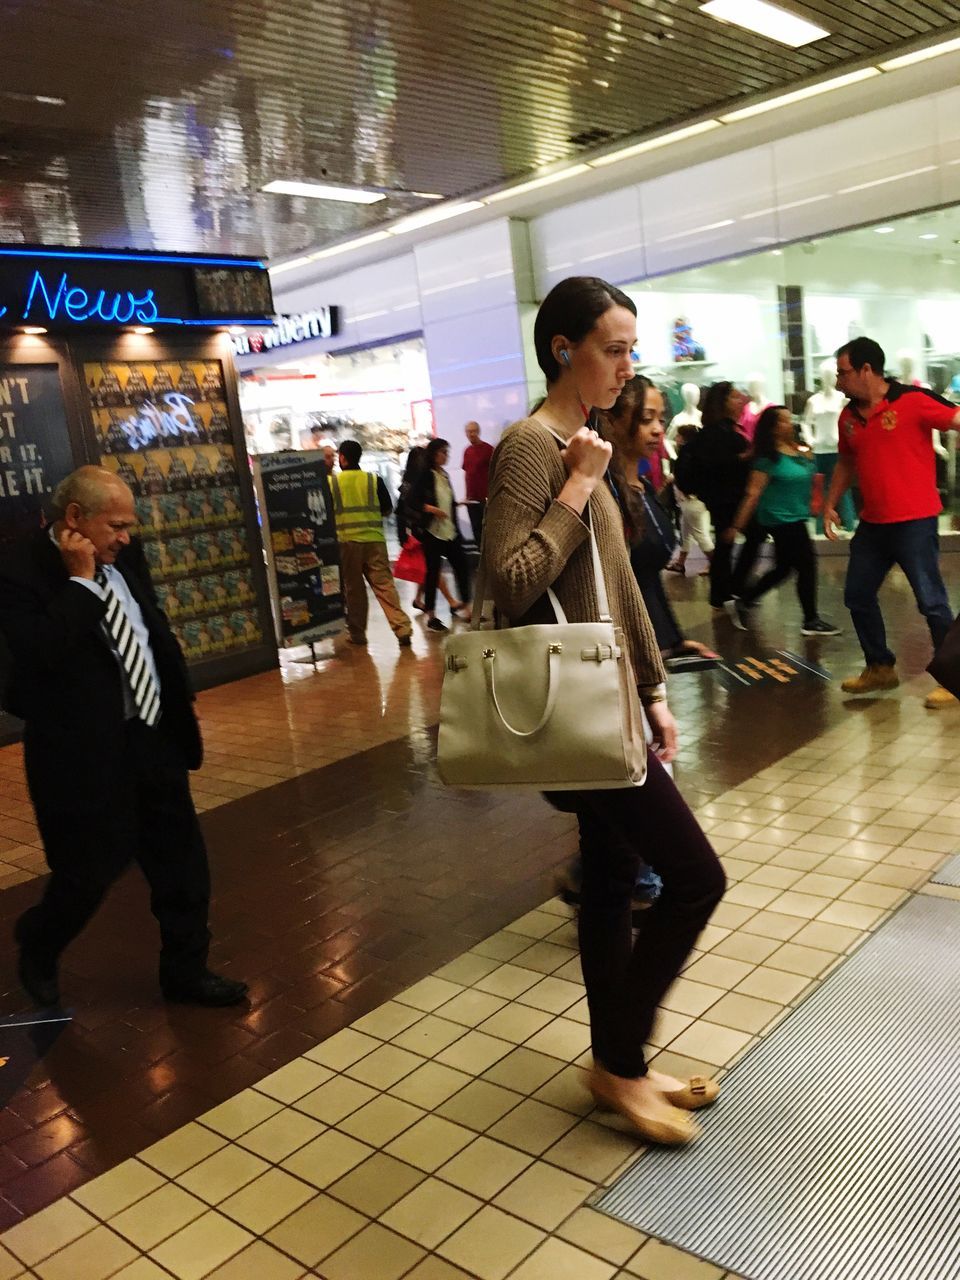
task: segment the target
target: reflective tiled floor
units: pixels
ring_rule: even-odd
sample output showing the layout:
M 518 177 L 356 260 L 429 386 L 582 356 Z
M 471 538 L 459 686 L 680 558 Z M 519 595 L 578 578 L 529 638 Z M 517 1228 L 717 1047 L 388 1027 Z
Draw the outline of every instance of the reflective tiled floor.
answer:
M 574 933 L 565 908 L 551 897 L 552 870 L 575 846 L 570 821 L 533 796 L 446 792 L 430 768 L 439 684 L 438 643 L 421 633 L 412 653 L 398 653 L 388 632 L 372 628 L 370 651 L 346 651 L 201 696 L 210 759 L 196 782 L 215 873 L 215 965 L 252 981 L 251 1009 L 213 1012 L 165 1007 L 155 992 L 155 945 L 142 884 L 130 874 L 65 959 L 63 986 L 75 1019 L 9 1097 L 0 1121 L 0 1280 L 25 1274 L 66 1280 L 277 1277 L 570 1280 L 712 1280 L 722 1273 L 598 1214 L 588 1202 L 640 1148 L 608 1118 L 593 1111 L 582 1084 L 588 1046 Z M 730 690 L 712 672 L 675 677 L 670 695 L 685 739 L 677 776 L 723 857 L 732 885 L 683 977 L 667 996 L 652 1048 L 668 1071 L 725 1070 L 909 892 L 919 890 L 954 847 L 960 777 L 960 711 L 924 712 L 926 632 L 902 584 L 892 583 L 885 599 L 907 681 L 896 693 L 851 702 L 818 677 Z M 764 603 L 757 637 L 743 637 L 709 616 L 702 579 L 671 583 L 689 633 L 715 642 L 730 659 L 783 647 L 845 674 L 859 666 L 852 636 L 802 647 L 789 591 Z M 3 930 L 37 891 L 38 851 L 15 748 L 2 752 Z M 7 940 L 2 959 L 4 1013 L 24 1011 Z M 824 613 L 846 622 L 839 600 L 839 564 L 823 563 Z

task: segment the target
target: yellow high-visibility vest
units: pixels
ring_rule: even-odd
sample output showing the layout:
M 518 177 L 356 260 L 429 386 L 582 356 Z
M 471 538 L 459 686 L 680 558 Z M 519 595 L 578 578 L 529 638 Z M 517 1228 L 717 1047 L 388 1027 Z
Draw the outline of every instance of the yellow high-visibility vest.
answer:
M 377 491 L 376 476 L 355 468 L 334 474 L 330 478 L 338 540 L 346 542 L 386 542 Z

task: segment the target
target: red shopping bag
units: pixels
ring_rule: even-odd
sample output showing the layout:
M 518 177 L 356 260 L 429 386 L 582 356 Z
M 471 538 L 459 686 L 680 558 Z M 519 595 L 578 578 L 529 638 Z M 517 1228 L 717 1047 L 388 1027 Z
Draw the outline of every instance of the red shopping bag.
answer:
M 402 580 L 409 581 L 421 586 L 424 584 L 426 573 L 425 557 L 421 543 L 413 535 L 409 535 L 400 552 L 393 566 L 394 577 Z

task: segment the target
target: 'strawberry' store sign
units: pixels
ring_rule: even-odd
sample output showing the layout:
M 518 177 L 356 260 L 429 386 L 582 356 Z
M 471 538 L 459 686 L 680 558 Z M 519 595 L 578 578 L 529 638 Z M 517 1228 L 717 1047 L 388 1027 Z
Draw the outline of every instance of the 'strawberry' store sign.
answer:
M 315 339 L 335 337 L 340 333 L 340 308 L 336 306 L 325 306 L 316 309 L 287 316 L 278 316 L 274 327 L 261 331 L 257 330 L 236 335 L 233 344 L 237 356 L 255 355 L 277 348 Z

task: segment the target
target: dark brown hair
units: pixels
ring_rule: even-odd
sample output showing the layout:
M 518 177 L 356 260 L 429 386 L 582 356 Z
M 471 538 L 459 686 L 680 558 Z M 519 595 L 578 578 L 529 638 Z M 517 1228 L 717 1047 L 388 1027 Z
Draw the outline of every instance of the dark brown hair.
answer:
M 552 350 L 552 341 L 558 335 L 562 335 L 572 343 L 579 343 L 591 332 L 602 315 L 613 306 L 622 306 L 636 316 L 637 310 L 633 301 L 620 289 L 597 277 L 575 276 L 559 282 L 548 294 L 539 308 L 534 325 L 534 344 L 538 363 L 549 385 L 558 380 L 561 370 Z
M 628 543 L 633 546 L 642 539 L 647 521 L 643 500 L 628 477 L 622 452 L 617 443 L 618 431 L 614 429 L 614 423 L 625 425 L 623 433 L 627 440 L 634 440 L 639 430 L 649 391 L 655 388 L 650 379 L 637 373 L 623 387 L 614 405 L 598 414 L 599 425 L 604 436 L 614 446 L 609 470 L 610 476 L 619 494 L 621 510 L 624 516 L 625 532 Z

